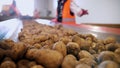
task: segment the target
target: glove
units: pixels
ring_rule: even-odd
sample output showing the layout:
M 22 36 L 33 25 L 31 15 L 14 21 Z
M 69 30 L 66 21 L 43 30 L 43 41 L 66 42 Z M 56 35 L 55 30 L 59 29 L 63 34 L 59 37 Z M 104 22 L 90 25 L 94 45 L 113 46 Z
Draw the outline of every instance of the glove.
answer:
M 74 0 L 71 0 L 70 8 L 73 13 L 76 14 L 78 15 L 76 16 L 82 17 L 83 15 L 87 15 L 88 13 L 88 11 L 84 9 L 83 9 L 76 4 Z
M 88 11 L 89 10 L 81 9 L 80 12 L 77 13 L 78 16 L 82 17 L 84 15 L 88 15 L 89 14 Z

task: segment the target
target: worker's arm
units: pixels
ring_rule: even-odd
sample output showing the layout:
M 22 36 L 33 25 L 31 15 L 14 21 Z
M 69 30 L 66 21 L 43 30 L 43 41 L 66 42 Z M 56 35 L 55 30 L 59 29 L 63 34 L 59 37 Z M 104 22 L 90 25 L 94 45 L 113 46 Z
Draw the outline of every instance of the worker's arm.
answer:
M 70 8 L 73 13 L 80 17 L 84 16 L 82 15 L 87 15 L 88 13 L 88 11 L 84 9 L 79 7 L 75 2 L 75 0 L 71 0 Z

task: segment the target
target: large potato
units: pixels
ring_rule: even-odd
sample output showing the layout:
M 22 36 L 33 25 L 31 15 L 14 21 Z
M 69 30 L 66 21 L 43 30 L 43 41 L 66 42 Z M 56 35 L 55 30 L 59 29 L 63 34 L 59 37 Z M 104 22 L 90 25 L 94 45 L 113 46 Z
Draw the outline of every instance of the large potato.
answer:
M 12 61 L 4 61 L 3 63 L 2 61 L 0 68 L 17 68 L 15 63 Z
M 52 49 L 57 51 L 61 53 L 62 55 L 63 53 L 64 58 L 66 56 L 67 52 L 66 46 L 62 41 L 58 41 L 60 42 L 57 42 L 54 44 Z
M 63 60 L 63 55 L 57 51 L 53 50 L 45 49 L 42 49 L 38 50 L 38 51 L 35 56 L 35 60 L 40 64 L 44 66 L 46 68 L 58 68 L 61 64 Z
M 64 59 L 62 64 L 62 68 L 75 68 L 75 67 L 77 63 L 76 57 L 75 57 L 72 55 L 67 55 Z
M 101 52 L 98 56 L 98 62 L 100 63 L 104 61 L 109 60 L 114 61 L 120 63 L 119 55 L 115 54 L 114 52 L 108 51 L 105 51 Z
M 112 61 L 105 61 L 101 63 L 98 67 L 99 68 L 120 68 L 118 64 Z

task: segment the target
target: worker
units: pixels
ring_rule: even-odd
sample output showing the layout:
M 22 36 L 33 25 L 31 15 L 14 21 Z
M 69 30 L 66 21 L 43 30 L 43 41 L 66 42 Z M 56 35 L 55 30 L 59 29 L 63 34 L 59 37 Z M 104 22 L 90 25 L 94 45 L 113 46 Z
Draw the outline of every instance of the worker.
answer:
M 75 15 L 79 16 L 80 17 L 84 16 L 82 15 L 87 15 L 88 14 L 87 10 L 85 10 L 79 7 L 75 2 L 75 0 L 58 0 L 57 14 L 57 22 L 67 23 L 71 24 L 75 24 Z

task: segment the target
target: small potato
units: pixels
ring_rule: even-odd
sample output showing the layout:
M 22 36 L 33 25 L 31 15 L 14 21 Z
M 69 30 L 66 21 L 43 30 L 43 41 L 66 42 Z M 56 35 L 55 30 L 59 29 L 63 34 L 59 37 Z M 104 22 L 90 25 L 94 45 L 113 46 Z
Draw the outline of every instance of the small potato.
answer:
M 86 64 L 79 64 L 74 68 L 90 68 L 92 67 Z
M 101 52 L 98 56 L 98 62 L 100 63 L 107 60 L 116 61 L 116 56 L 117 56 L 114 52 L 108 51 L 105 51 Z
M 74 35 L 72 38 L 72 42 L 74 42 L 78 44 L 79 44 L 80 47 L 81 43 L 82 37 L 81 39 L 78 35 Z
M 12 61 L 5 61 L 2 63 L 1 64 L 0 68 L 17 68 L 15 63 Z
M 73 57 L 75 56 L 68 54 L 70 55 L 65 56 L 65 57 L 62 64 L 62 68 L 75 68 L 75 67 L 77 63 L 76 57 Z
M 104 61 L 97 67 L 100 68 L 120 68 L 118 64 L 113 61 Z
M 96 58 L 87 51 L 83 50 L 79 52 L 78 57 L 79 59 L 86 58 L 90 58 L 94 60 Z
M 120 55 L 120 48 L 117 48 L 115 51 L 116 54 Z
M 72 55 L 77 56 L 80 50 L 80 46 L 76 43 L 72 42 L 69 42 L 67 45 L 67 53 L 70 54 L 74 54 Z
M 65 45 L 67 45 L 67 43 L 72 41 L 70 38 L 65 36 L 65 37 L 60 38 L 60 41 L 64 42 Z
M 29 68 L 45 68 L 43 66 L 39 65 L 35 65 L 31 67 Z
M 18 62 L 17 64 L 18 68 L 24 68 L 22 67 L 27 68 L 28 68 L 29 60 L 23 59 L 19 61 Z
M 62 55 L 63 53 L 64 58 L 66 56 L 67 52 L 66 46 L 62 41 L 58 41 L 60 42 L 57 42 L 54 44 L 52 49 L 57 51 L 61 53 Z
M 92 67 L 95 67 L 97 65 L 97 61 L 96 63 L 93 59 L 89 58 L 83 58 L 79 60 L 78 64 L 82 64 L 83 63 L 88 65 Z
M 111 44 L 106 44 L 105 46 L 108 51 L 114 51 L 119 47 L 114 43 L 109 43 Z
M 33 66 L 37 65 L 35 61 L 30 61 L 28 64 L 28 66 L 29 68 Z
M 109 37 L 104 40 L 104 44 L 115 43 L 116 41 L 115 37 Z
M 39 49 L 35 55 L 34 54 L 35 58 L 35 59 L 37 63 L 42 65 L 46 68 L 58 68 L 61 64 L 63 60 L 63 55 L 57 51 L 48 49 L 40 49 L 40 51 Z
M 42 48 L 41 44 L 36 43 L 36 44 L 33 45 L 34 47 L 38 49 Z
M 35 54 L 37 53 L 38 49 L 31 49 L 27 50 L 27 52 L 25 56 L 27 59 L 34 60 L 35 58 Z

